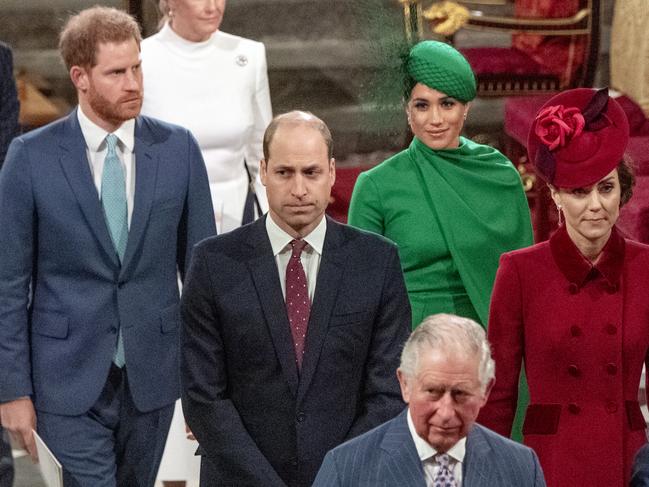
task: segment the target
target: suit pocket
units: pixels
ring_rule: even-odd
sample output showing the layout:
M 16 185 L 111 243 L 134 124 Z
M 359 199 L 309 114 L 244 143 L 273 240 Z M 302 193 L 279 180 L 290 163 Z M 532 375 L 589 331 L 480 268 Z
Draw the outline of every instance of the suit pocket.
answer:
M 346 325 L 350 325 L 362 322 L 366 320 L 369 313 L 366 311 L 360 311 L 358 312 L 353 312 L 337 314 L 333 314 L 330 321 L 330 327 L 342 326 Z
M 178 304 L 175 304 L 164 309 L 160 314 L 160 325 L 162 333 L 170 333 L 175 331 L 179 329 L 180 323 L 180 310 Z
M 561 404 L 530 404 L 526 411 L 524 423 L 522 431 L 524 435 L 545 435 L 556 434 L 558 430 L 558 426 L 561 413 Z
M 69 329 L 69 318 L 62 313 L 38 311 L 39 310 L 34 310 L 32 316 L 32 332 L 39 335 L 59 339 L 65 339 L 68 337 Z

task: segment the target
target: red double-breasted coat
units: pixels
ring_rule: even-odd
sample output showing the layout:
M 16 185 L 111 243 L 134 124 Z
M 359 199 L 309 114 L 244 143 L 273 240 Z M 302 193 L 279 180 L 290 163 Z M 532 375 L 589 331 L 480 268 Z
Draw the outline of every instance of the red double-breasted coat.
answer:
M 638 392 L 642 369 L 649 347 L 649 246 L 626 240 L 614 229 L 596 266 L 592 266 L 580 253 L 562 226 L 549 241 L 502 255 L 491 302 L 488 332 L 496 365 L 496 381 L 488 403 L 481 412 L 479 422 L 504 435 L 509 435 L 516 408 L 520 364 L 523 360 L 529 386 L 530 399 L 523 430 L 525 443 L 537 452 L 549 487 L 602 486 L 610 487 L 628 485 L 634 454 L 646 440 L 644 420 L 638 404 Z

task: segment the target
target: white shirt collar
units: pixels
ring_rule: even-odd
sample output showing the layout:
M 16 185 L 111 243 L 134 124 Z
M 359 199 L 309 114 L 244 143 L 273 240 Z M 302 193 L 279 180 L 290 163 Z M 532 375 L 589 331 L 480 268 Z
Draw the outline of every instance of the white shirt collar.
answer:
M 415 429 L 409 408 L 408 410 L 407 415 L 407 424 L 412 437 L 419 457 L 422 462 L 432 457 L 438 453 L 431 445 L 418 435 Z M 457 442 L 447 453 L 451 457 L 457 462 L 462 463 L 464 459 L 466 451 L 466 436 Z
M 294 238 L 282 229 L 273 219 L 269 212 L 266 218 L 266 228 L 273 252 L 273 256 L 276 256 L 284 250 Z M 303 238 L 312 249 L 321 256 L 323 248 L 326 232 L 326 218 L 324 215 L 319 223 L 308 235 Z
M 89 150 L 93 152 L 97 152 L 105 147 L 103 145 L 108 132 L 90 120 L 79 105 L 77 115 L 81 130 Z M 134 148 L 134 141 L 135 119 L 129 119 L 123 123 L 118 129 L 113 132 L 127 152 L 133 152 Z

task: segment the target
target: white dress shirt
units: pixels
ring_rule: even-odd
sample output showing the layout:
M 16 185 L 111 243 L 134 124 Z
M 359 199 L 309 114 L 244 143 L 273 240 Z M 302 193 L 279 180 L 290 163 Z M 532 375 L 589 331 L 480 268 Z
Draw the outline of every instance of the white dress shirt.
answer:
M 439 466 L 433 457 L 439 452 L 417 434 L 411 415 L 410 410 L 407 411 L 407 419 L 408 427 L 414 442 L 419 457 L 422 462 L 425 476 L 426 486 L 433 487 L 433 482 L 439 468 Z M 449 467 L 452 472 L 456 482 L 457 487 L 461 487 L 462 483 L 462 464 L 464 460 L 466 447 L 466 437 L 464 437 L 447 452 L 450 458 L 450 463 Z
M 301 254 L 301 261 L 307 278 L 309 299 L 313 302 L 316 284 L 322 253 L 326 231 L 326 219 L 323 215 L 321 222 L 306 236 L 302 239 L 308 242 Z M 292 249 L 290 242 L 295 239 L 276 224 L 269 212 L 266 221 L 266 228 L 278 269 L 283 296 L 286 297 L 286 285 L 285 281 L 286 273 L 286 269 L 292 253 Z
M 77 112 L 79 124 L 86 143 L 86 151 L 92 176 L 100 200 L 101 198 L 101 186 L 104 162 L 107 152 L 106 137 L 109 133 L 90 120 L 79 106 Z M 116 148 L 117 154 L 125 173 L 128 220 L 129 229 L 130 226 L 134 202 L 135 172 L 134 137 L 135 119 L 130 119 L 122 124 L 113 134 L 117 137 L 118 141 Z

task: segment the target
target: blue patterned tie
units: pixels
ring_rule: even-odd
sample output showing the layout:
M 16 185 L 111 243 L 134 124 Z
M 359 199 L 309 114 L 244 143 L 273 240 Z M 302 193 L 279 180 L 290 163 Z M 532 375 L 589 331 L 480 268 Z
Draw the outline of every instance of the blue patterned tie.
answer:
M 450 458 L 448 454 L 437 454 L 435 458 L 439 466 L 439 470 L 438 470 L 433 482 L 433 487 L 457 487 L 457 484 L 451 469 L 450 468 Z
M 113 134 L 109 134 L 106 138 L 107 152 L 103 169 L 101 188 L 102 205 L 112 241 L 120 262 L 122 262 L 126 248 L 128 236 L 128 214 L 124 171 L 116 151 L 117 137 Z M 115 355 L 113 361 L 119 367 L 123 367 L 125 363 L 122 334 L 120 327 Z

